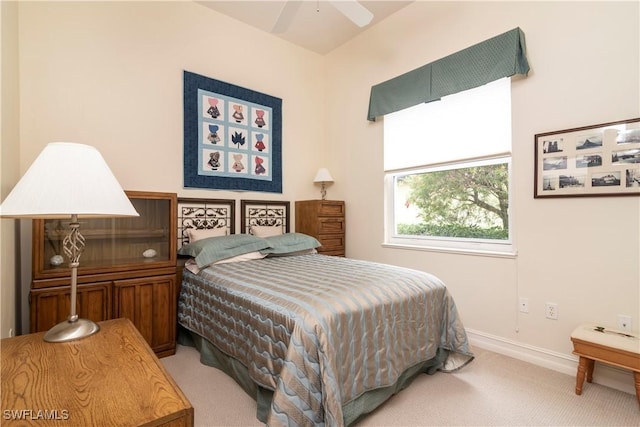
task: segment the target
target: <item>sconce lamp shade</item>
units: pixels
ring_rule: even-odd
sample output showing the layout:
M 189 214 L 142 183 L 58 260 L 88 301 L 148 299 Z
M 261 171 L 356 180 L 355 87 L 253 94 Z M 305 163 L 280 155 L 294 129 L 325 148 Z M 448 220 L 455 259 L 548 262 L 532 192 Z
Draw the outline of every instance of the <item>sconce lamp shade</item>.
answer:
M 324 168 L 320 168 L 317 173 L 314 180 L 314 183 L 330 183 L 334 182 L 334 181 L 328 169 Z
M 83 217 L 103 217 L 138 216 L 137 212 L 124 192 L 98 150 L 91 146 L 66 142 L 55 142 L 47 145 L 0 206 L 0 216 L 18 218 L 68 218 L 73 214 Z

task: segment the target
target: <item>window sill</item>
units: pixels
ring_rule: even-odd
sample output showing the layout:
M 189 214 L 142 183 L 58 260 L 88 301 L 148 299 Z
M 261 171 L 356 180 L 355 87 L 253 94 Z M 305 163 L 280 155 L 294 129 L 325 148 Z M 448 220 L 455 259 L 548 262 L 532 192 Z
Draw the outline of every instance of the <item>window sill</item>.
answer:
M 437 247 L 431 246 L 388 243 L 382 243 L 383 248 L 410 250 L 423 251 L 453 254 L 459 255 L 478 256 L 514 259 L 517 257 L 517 251 L 511 251 L 507 252 L 484 250 L 479 250 L 456 248 Z

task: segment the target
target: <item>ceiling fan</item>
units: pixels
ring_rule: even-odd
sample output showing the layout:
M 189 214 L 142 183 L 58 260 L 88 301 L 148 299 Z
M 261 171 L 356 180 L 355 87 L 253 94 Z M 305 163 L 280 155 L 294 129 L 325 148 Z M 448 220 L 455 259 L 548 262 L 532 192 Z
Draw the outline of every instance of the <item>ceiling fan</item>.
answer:
M 330 4 L 358 26 L 363 27 L 369 24 L 373 18 L 373 14 L 356 0 L 327 0 Z M 298 10 L 302 4 L 304 0 L 287 0 L 284 4 L 277 20 L 272 29 L 271 33 L 281 33 L 286 31 L 289 27 Z M 318 9 L 319 11 L 319 0 L 317 0 Z

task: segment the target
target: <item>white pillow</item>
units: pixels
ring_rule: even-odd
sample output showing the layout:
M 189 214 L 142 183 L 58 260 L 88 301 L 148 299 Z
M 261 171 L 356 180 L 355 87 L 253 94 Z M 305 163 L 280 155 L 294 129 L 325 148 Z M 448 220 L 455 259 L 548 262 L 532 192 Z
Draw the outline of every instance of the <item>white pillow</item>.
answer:
M 199 272 L 203 269 L 213 265 L 220 264 L 236 262 L 240 262 L 259 259 L 265 258 L 268 255 L 262 254 L 258 251 L 248 253 L 235 256 L 217 261 L 210 264 L 201 268 L 197 264 L 194 258 L 188 259 L 185 264 L 185 268 L 195 274 L 199 274 Z
M 216 237 L 223 236 L 227 235 L 227 229 L 223 227 L 218 228 L 204 229 L 195 229 L 189 228 L 186 232 L 190 243 L 207 238 L 212 237 Z
M 251 232 L 254 236 L 263 238 L 266 237 L 281 235 L 283 234 L 282 226 L 251 226 Z
M 304 250 L 296 251 L 285 253 L 279 253 L 281 254 L 275 253 L 267 254 L 268 257 L 277 257 L 294 256 L 311 254 L 315 254 L 318 253 L 316 249 L 306 249 Z
M 263 254 L 259 251 L 251 252 L 220 260 L 213 263 L 214 264 L 220 264 L 236 262 L 241 262 L 245 261 L 265 258 L 267 254 Z

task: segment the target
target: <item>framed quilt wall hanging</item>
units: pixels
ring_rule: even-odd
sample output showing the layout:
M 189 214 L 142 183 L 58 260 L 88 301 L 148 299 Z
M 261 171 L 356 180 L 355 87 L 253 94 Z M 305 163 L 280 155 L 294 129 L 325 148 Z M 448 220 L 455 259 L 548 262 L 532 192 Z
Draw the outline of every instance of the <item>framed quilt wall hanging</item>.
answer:
M 282 193 L 281 141 L 282 137 L 282 99 L 190 72 L 184 70 L 184 187 Z

